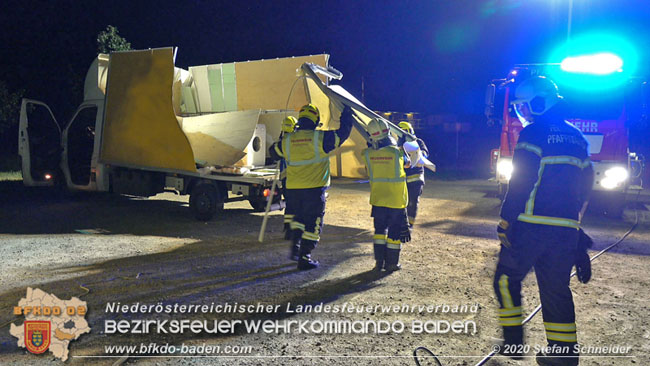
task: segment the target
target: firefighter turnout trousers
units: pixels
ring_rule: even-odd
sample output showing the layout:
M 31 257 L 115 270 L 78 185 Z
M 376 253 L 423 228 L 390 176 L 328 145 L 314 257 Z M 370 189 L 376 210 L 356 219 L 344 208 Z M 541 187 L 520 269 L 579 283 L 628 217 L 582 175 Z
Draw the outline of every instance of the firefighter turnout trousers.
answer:
M 556 345 L 572 351 L 577 341 L 574 306 L 572 295 L 569 285 L 571 272 L 576 254 L 579 231 L 573 228 L 516 222 L 513 231 L 511 248 L 502 245 L 493 284 L 500 306 L 498 311 L 500 322 L 508 343 L 508 334 L 520 334 L 523 318 L 521 295 L 521 282 L 533 266 L 539 289 L 546 335 L 549 345 Z
M 424 181 L 419 179 L 410 182 L 409 183 L 407 179 L 408 199 L 407 211 L 408 221 L 410 226 L 414 225 L 417 213 L 420 197 L 423 191 Z
M 373 242 L 374 252 L 377 269 L 383 268 L 384 264 L 388 266 L 399 264 L 399 256 L 401 248 L 400 233 L 406 221 L 406 212 L 404 208 L 392 208 L 377 206 L 372 206 L 371 215 L 374 221 L 374 230 Z
M 330 187 L 316 187 L 318 188 L 298 189 L 287 189 L 286 192 L 288 200 L 291 204 L 294 215 L 290 223 L 290 227 L 293 233 L 294 242 L 300 242 L 300 255 L 303 256 L 311 253 L 318 243 L 323 224 L 323 220 L 325 212 L 326 194 L 326 190 Z

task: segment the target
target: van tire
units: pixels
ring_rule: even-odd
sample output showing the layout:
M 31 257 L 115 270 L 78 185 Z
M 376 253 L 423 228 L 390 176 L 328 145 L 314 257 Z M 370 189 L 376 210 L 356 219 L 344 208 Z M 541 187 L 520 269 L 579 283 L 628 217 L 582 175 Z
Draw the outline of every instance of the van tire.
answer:
M 257 198 L 259 199 L 250 199 L 248 200 L 254 212 L 265 212 L 267 203 L 266 199 L 261 199 Z
M 217 211 L 223 209 L 223 203 L 220 199 L 217 188 L 214 184 L 208 183 L 198 183 L 192 190 L 190 194 L 190 199 L 189 201 L 190 209 L 197 220 L 204 221 L 209 221 L 214 217 Z

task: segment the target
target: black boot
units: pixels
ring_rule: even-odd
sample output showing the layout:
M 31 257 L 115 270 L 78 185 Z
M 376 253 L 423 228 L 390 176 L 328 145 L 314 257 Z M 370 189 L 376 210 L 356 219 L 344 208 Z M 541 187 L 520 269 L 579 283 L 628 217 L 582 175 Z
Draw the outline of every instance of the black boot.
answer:
M 385 261 L 385 269 L 390 272 L 397 271 L 401 269 L 401 264 L 399 264 L 400 249 L 398 249 L 386 248 Z
M 300 257 L 298 262 L 298 266 L 297 266 L 299 270 L 308 270 L 316 268 L 319 266 L 319 262 L 311 259 L 311 252 L 315 247 L 317 243 L 316 241 L 308 240 L 302 240 L 300 247 Z
M 298 269 L 301 270 L 310 270 L 318 267 L 319 266 L 319 262 L 311 259 L 311 255 L 310 254 L 306 254 L 301 256 L 298 262 Z
M 507 327 L 503 327 L 503 332 L 504 340 L 498 344 L 498 353 L 514 360 L 522 360 L 524 355 L 523 348 L 524 350 L 523 333 L 523 326 L 509 326 Z
M 373 269 L 374 271 L 379 272 L 383 269 L 386 253 L 386 245 L 384 244 L 374 244 L 374 255 L 376 263 L 375 267 Z
M 536 358 L 537 364 L 543 366 L 575 366 L 579 365 L 579 355 L 576 351 L 576 343 L 556 342 L 558 343 L 549 343 L 548 348 L 537 353 Z

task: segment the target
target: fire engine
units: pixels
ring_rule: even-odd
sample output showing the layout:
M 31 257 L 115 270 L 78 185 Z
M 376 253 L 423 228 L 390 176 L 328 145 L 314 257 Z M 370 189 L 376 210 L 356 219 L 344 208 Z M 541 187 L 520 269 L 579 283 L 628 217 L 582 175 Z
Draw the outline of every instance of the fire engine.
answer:
M 605 211 L 613 216 L 619 216 L 624 208 L 626 194 L 641 188 L 641 176 L 643 168 L 643 158 L 629 149 L 629 128 L 635 124 L 643 122 L 646 118 L 646 83 L 644 79 L 623 74 L 614 54 L 597 54 L 583 57 L 566 58 L 562 63 L 516 65 L 508 74 L 506 78 L 493 80 L 487 87 L 485 112 L 489 125 L 501 123 L 500 146 L 491 151 L 491 167 L 498 186 L 499 197 L 503 199 L 511 176 L 518 173 L 513 170 L 512 157 L 519 134 L 523 127 L 510 103 L 517 87 L 523 80 L 536 75 L 546 76 L 555 81 L 568 106 L 567 121 L 582 131 L 589 143 L 589 150 L 594 167 L 594 199 L 601 202 L 606 202 Z M 609 70 L 594 69 L 594 65 L 604 65 L 614 68 Z M 581 63 L 588 68 L 579 68 Z

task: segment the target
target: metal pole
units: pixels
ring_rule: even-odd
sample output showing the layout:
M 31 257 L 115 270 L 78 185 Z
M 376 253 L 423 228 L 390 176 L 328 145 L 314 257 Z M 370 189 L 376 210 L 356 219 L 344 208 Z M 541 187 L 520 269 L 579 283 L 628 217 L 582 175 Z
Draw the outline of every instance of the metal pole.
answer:
M 269 214 L 272 203 L 274 197 L 277 184 L 279 180 L 280 160 L 276 164 L 276 171 L 268 200 L 266 205 L 265 214 L 263 220 L 258 237 L 258 240 L 260 243 L 263 242 L 265 232 L 267 224 Z

